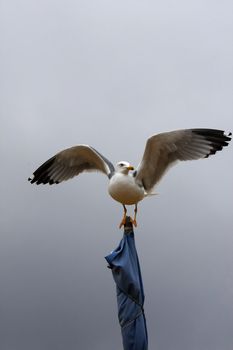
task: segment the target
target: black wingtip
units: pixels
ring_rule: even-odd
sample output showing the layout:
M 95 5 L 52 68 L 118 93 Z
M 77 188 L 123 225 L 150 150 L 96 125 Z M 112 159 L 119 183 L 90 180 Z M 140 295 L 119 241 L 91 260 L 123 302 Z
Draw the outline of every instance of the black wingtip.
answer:
M 33 184 L 34 181 L 33 181 L 35 178 L 34 173 L 32 176 L 28 178 L 28 181 Z
M 211 147 L 210 151 L 208 152 L 204 158 L 208 158 L 209 156 L 214 155 L 217 151 L 221 151 L 224 147 L 228 146 L 232 138 L 230 137 L 232 134 L 231 132 L 227 133 L 225 131 L 216 129 L 206 129 L 202 128 L 204 129 L 192 129 L 192 132 L 203 137 L 204 139 L 210 143 Z
M 31 184 L 35 184 L 34 183 L 38 185 L 41 184 L 45 184 L 49 183 L 51 185 L 55 183 L 50 177 L 49 172 L 50 169 L 52 165 L 55 160 L 55 156 L 54 156 L 41 165 L 33 174 L 32 176 L 28 178 L 28 180 Z

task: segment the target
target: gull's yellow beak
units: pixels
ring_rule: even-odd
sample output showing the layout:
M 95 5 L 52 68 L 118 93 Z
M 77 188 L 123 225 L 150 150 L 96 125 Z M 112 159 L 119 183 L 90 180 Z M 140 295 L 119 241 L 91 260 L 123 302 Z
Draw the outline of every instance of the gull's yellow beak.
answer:
M 132 166 L 128 166 L 127 169 L 130 170 L 134 170 L 134 167 Z

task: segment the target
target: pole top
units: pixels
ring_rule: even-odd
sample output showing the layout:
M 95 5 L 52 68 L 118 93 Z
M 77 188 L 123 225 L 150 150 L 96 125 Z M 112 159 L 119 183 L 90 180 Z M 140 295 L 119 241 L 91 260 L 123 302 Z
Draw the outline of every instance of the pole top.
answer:
M 126 216 L 126 222 L 124 226 L 124 233 L 127 234 L 131 232 L 133 232 L 133 228 L 132 219 L 128 216 Z

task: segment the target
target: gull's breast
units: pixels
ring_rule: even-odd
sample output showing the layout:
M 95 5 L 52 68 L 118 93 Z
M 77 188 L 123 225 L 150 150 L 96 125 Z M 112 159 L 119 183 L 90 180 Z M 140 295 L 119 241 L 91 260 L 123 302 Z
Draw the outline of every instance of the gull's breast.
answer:
M 119 173 L 116 173 L 111 179 L 109 183 L 108 191 L 112 198 L 117 201 L 123 204 L 130 205 L 136 204 L 144 198 L 144 190 L 142 187 L 138 186 L 134 179 L 131 175 L 127 175 Z

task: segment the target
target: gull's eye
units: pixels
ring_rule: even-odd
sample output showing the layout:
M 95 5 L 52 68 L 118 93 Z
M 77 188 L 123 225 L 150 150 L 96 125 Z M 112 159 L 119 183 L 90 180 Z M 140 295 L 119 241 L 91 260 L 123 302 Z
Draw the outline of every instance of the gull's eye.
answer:
M 120 163 L 119 166 L 122 167 L 124 166 L 124 163 Z

